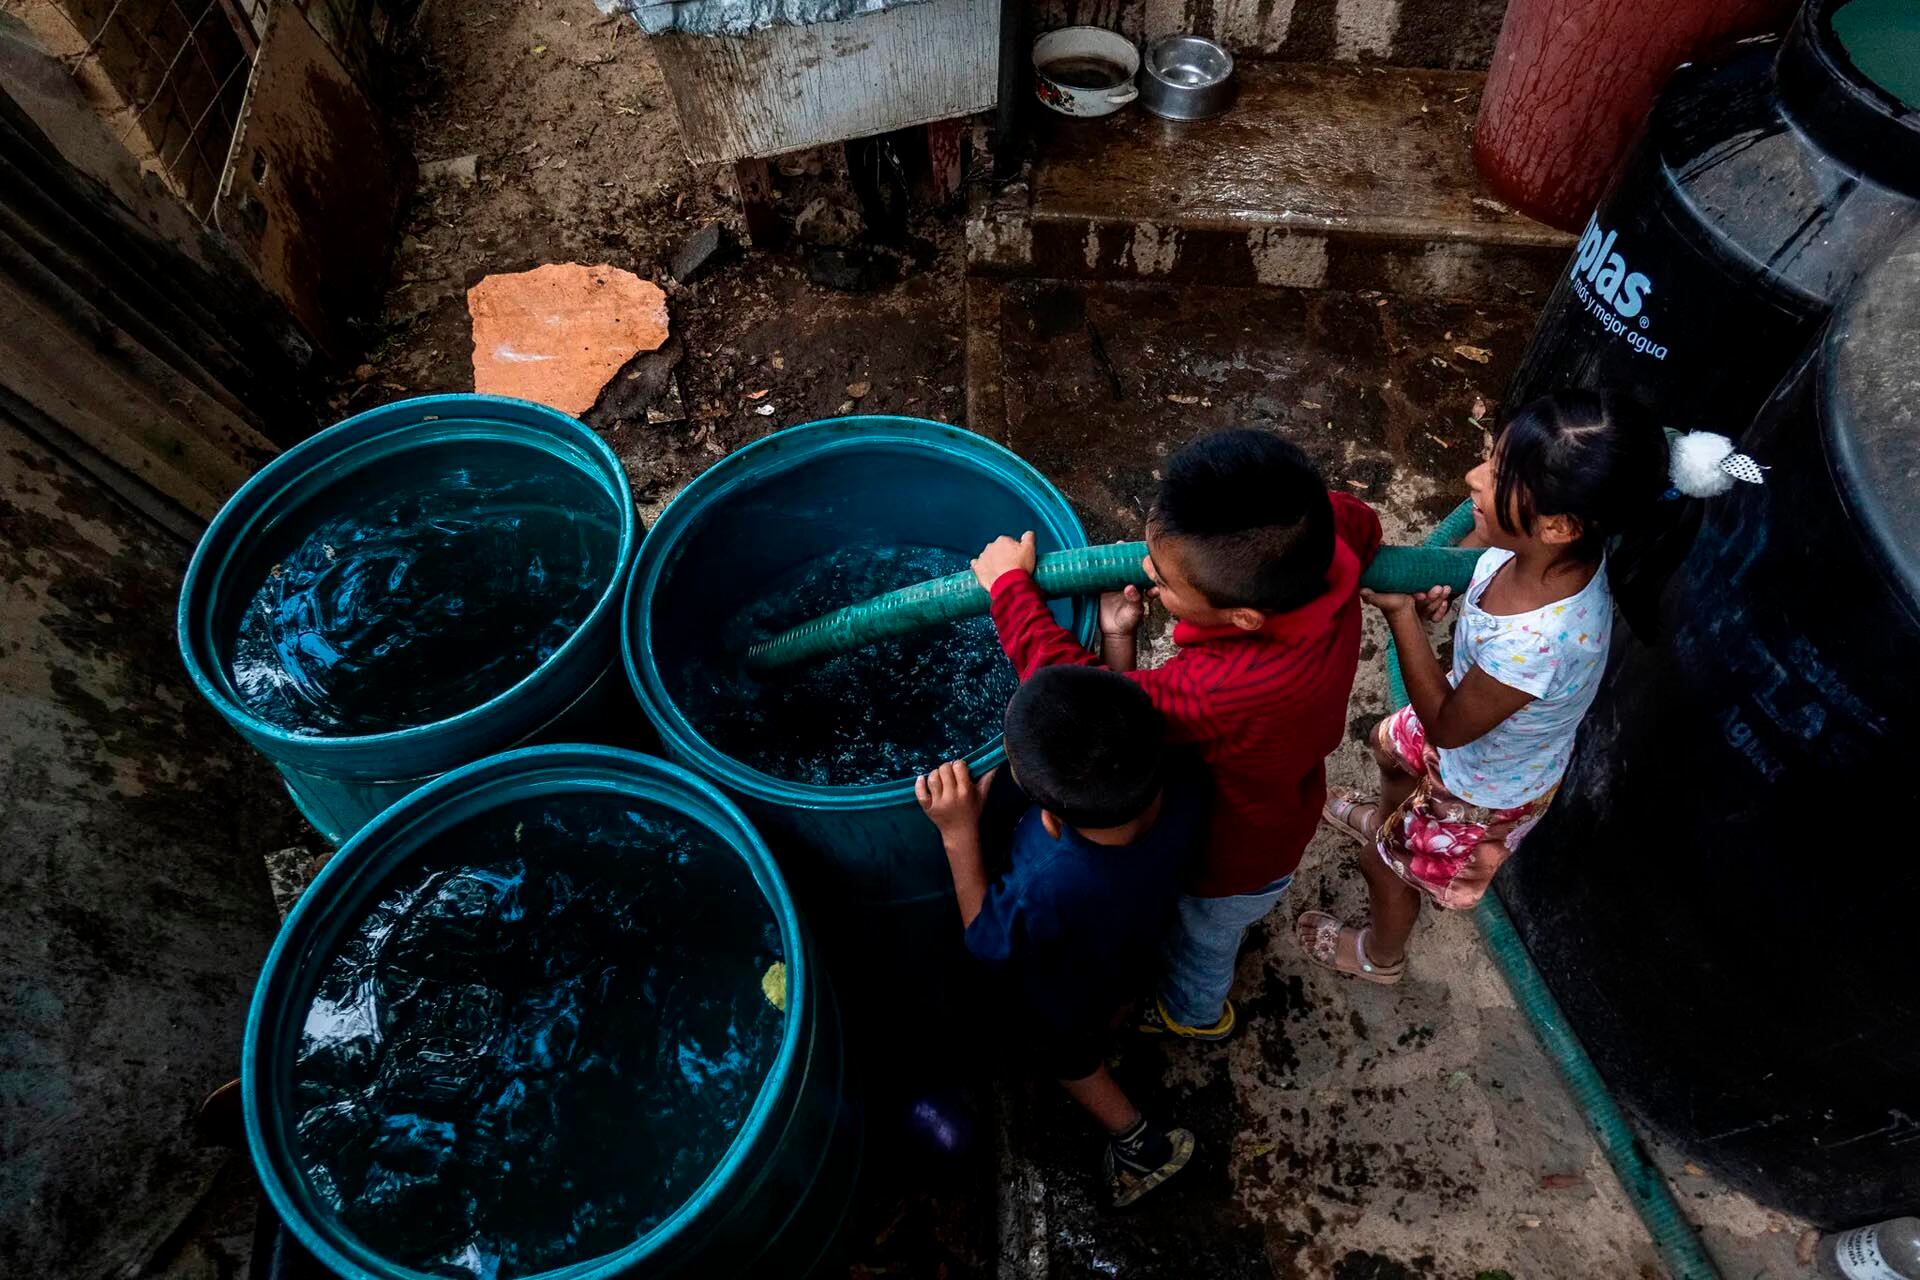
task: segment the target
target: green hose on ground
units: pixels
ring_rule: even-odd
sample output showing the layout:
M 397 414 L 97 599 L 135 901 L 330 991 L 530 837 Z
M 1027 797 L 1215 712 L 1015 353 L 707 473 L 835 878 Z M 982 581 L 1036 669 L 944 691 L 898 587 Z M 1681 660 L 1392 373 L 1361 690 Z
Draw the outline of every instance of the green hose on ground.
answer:
M 1546 1054 L 1553 1061 L 1675 1280 L 1719 1280 L 1720 1274 L 1685 1217 L 1660 1171 L 1652 1164 L 1538 970 L 1498 896 L 1488 892 L 1474 908 L 1474 917 L 1493 959 Z M 1426 546 L 1452 550 L 1472 527 L 1471 504 L 1463 503 L 1429 535 Z M 1387 667 L 1390 701 L 1395 711 L 1408 702 L 1396 651 L 1389 640 Z
M 989 612 L 990 599 L 969 570 L 884 594 L 800 625 L 747 649 L 746 662 L 751 671 L 761 672 L 846 651 L 937 624 Z M 1148 551 L 1143 541 L 1072 549 L 1039 556 L 1034 579 L 1048 599 L 1152 585 L 1141 564 Z M 1383 547 L 1362 578 L 1362 585 L 1378 591 L 1412 592 L 1443 584 L 1465 590 L 1477 554 L 1448 546 Z

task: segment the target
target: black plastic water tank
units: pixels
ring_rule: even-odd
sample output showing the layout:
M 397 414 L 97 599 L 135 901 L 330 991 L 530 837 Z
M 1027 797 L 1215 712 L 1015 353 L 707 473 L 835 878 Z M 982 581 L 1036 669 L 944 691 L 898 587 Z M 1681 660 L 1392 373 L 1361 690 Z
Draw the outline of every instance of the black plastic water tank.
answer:
M 1607 1080 L 1624 1102 L 1688 1153 L 1771 1203 L 1837 1227 L 1920 1207 L 1920 992 L 1912 949 L 1920 890 L 1920 856 L 1903 805 L 1920 794 L 1906 748 L 1920 731 L 1920 231 L 1868 276 L 1832 320 L 1822 342 L 1768 400 L 1744 446 L 1770 469 L 1765 487 L 1744 485 L 1714 501 L 1665 602 L 1674 627 L 1662 646 L 1630 645 L 1585 724 L 1563 790 L 1547 818 L 1503 874 L 1500 887 L 1529 947 Z
M 1558 388 L 1632 389 L 1674 426 L 1738 435 L 1847 289 L 1920 215 L 1920 104 L 1896 96 L 1904 84 L 1884 69 L 1920 62 L 1920 40 L 1894 16 L 1880 18 L 1889 0 L 1809 0 L 1785 37 L 1743 42 L 1716 59 L 1684 65 L 1670 79 L 1549 299 L 1506 401 L 1516 406 Z M 1849 51 L 1889 83 L 1883 85 L 1858 68 Z M 1851 10 L 1836 34 L 1835 13 Z

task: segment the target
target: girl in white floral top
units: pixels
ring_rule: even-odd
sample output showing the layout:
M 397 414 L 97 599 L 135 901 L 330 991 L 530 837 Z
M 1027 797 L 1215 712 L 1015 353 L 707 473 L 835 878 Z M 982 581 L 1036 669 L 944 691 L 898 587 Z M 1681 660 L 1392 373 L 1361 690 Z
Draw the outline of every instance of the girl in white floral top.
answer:
M 1447 907 L 1469 907 L 1548 805 L 1570 758 L 1576 732 L 1604 671 L 1614 616 L 1603 551 L 1609 539 L 1635 522 L 1667 490 L 1668 450 L 1663 433 L 1621 398 L 1574 390 L 1537 400 L 1512 416 L 1486 459 L 1466 477 L 1475 520 L 1467 545 L 1486 547 L 1462 602 L 1450 672 L 1436 658 L 1424 624 L 1445 615 L 1452 593 L 1444 586 L 1414 595 L 1362 594 L 1385 615 L 1397 646 L 1410 705 L 1379 724 L 1371 739 L 1382 778 L 1377 799 L 1331 792 L 1324 819 L 1375 851 L 1359 860 L 1370 896 L 1371 922 L 1359 929 L 1321 912 L 1305 912 L 1296 923 L 1298 939 L 1314 962 L 1368 981 L 1393 984 L 1405 973 L 1407 942 L 1425 896 Z

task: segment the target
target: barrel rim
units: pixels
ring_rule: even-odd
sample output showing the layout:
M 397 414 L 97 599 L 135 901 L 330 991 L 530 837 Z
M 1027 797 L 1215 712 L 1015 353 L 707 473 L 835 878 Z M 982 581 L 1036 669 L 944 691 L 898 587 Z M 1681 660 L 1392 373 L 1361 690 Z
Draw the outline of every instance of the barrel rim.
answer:
M 583 650 L 619 603 L 641 540 L 635 536 L 638 519 L 629 478 L 617 455 L 590 427 L 569 415 L 537 402 L 477 393 L 447 393 L 398 400 L 355 414 L 293 446 L 266 464 L 229 497 L 207 526 L 188 564 L 176 611 L 176 637 L 183 662 L 197 691 L 237 730 L 253 742 L 287 750 L 304 770 L 325 772 L 319 761 L 329 754 L 348 754 L 454 736 L 474 723 L 526 698 L 530 684 Z M 218 662 L 218 646 L 211 632 L 219 582 L 240 548 L 232 526 L 272 506 L 282 487 L 306 468 L 399 431 L 457 417 L 488 421 L 476 409 L 511 410 L 497 415 L 497 421 L 550 430 L 589 456 L 602 470 L 594 477 L 613 500 L 620 525 L 619 553 L 606 588 L 570 636 L 538 666 L 488 700 L 437 721 L 376 734 L 316 735 L 295 733 L 259 717 L 235 697 L 207 665 Z
M 941 449 L 965 457 L 976 466 L 984 459 L 1006 469 L 1001 474 L 1032 491 L 1036 508 L 1053 502 L 1063 519 L 1052 531 L 1063 550 L 1088 545 L 1084 527 L 1073 505 L 1033 464 L 999 443 L 964 428 L 924 418 L 892 415 L 847 415 L 790 426 L 743 447 L 700 474 L 674 497 L 648 529 L 630 575 L 621 616 L 621 660 L 634 695 L 670 753 L 736 792 L 757 801 L 820 811 L 868 810 L 893 806 L 914 800 L 914 777 L 843 786 L 797 782 L 759 770 L 720 750 L 693 726 L 666 688 L 651 647 L 636 642 L 652 632 L 651 616 L 658 587 L 680 539 L 707 505 L 764 478 L 764 473 L 741 474 L 763 455 L 791 451 L 786 467 L 863 444 L 884 442 Z M 964 757 L 976 776 L 1005 763 L 1003 735 L 997 734 Z M 1094 611 L 1086 609 L 1076 630 L 1082 644 L 1091 644 L 1095 623 Z
M 1912 465 L 1920 451 L 1896 447 L 1909 437 L 1897 428 L 1920 417 L 1920 379 L 1882 373 L 1882 366 L 1904 368 L 1890 352 L 1912 349 L 1911 329 L 1920 312 L 1912 284 L 1920 279 L 1920 228 L 1906 234 L 1880 262 L 1867 271 L 1839 307 L 1813 351 L 1813 402 L 1826 476 L 1849 519 L 1850 532 L 1906 616 L 1920 623 L 1920 549 L 1913 534 L 1919 522 L 1897 481 L 1913 475 Z
M 301 1245 L 336 1273 L 357 1280 L 435 1280 L 434 1276 L 386 1259 L 338 1223 L 324 1227 L 289 1190 L 279 1156 L 290 1144 L 270 1142 L 262 1105 L 263 1037 L 290 1016 L 274 989 L 284 969 L 297 974 L 310 933 L 324 920 L 339 882 L 352 880 L 388 841 L 406 843 L 401 860 L 418 852 L 436 834 L 435 813 L 449 803 L 540 772 L 569 768 L 604 769 L 603 787 L 621 773 L 679 789 L 718 814 L 719 824 L 688 808 L 673 806 L 680 815 L 712 832 L 745 861 L 779 926 L 787 977 L 787 1002 L 780 1046 L 731 1142 L 708 1174 L 671 1214 L 623 1249 L 527 1276 L 593 1280 L 614 1275 L 664 1247 L 714 1206 L 772 1122 L 776 1106 L 797 1069 L 803 1031 L 812 1019 L 811 962 L 793 896 L 762 836 L 738 806 L 711 782 L 670 761 L 625 749 L 564 742 L 501 752 L 444 774 L 400 800 L 356 833 L 330 860 L 290 910 L 261 969 L 250 1003 L 242 1045 L 241 1089 L 248 1154 L 272 1208 Z M 660 794 L 649 794 L 650 803 L 667 803 Z
M 1832 18 L 1852 0 L 1808 0 L 1798 8 L 1778 50 L 1775 73 L 1783 104 L 1796 125 L 1814 137 L 1819 146 L 1869 182 L 1920 199 L 1920 186 L 1911 177 L 1912 159 L 1920 153 L 1920 112 L 1859 66 L 1834 27 Z

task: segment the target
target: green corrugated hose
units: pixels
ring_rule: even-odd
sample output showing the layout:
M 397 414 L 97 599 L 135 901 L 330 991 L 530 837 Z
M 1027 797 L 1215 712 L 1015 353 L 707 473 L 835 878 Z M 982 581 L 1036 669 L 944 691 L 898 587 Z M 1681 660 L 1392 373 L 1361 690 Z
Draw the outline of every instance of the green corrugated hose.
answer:
M 1545 1052 L 1555 1064 L 1675 1280 L 1719 1280 L 1720 1273 L 1703 1248 L 1659 1170 L 1650 1161 L 1533 962 L 1501 901 L 1489 892 L 1474 909 L 1474 916 L 1492 957 Z M 1471 504 L 1463 503 L 1430 534 L 1426 545 L 1451 549 L 1472 527 Z M 1387 653 L 1389 696 L 1395 710 L 1408 702 L 1395 648 L 1390 643 Z
M 989 595 L 968 571 L 893 591 L 800 625 L 747 649 L 748 668 L 761 672 L 846 651 L 940 623 L 989 612 Z M 1141 565 L 1147 551 L 1145 542 L 1131 542 L 1053 552 L 1039 558 L 1034 579 L 1048 598 L 1117 590 L 1129 585 L 1145 588 L 1151 585 Z M 1418 591 L 1444 583 L 1464 591 L 1477 554 L 1448 546 L 1383 547 L 1362 578 L 1362 585 L 1381 591 Z

